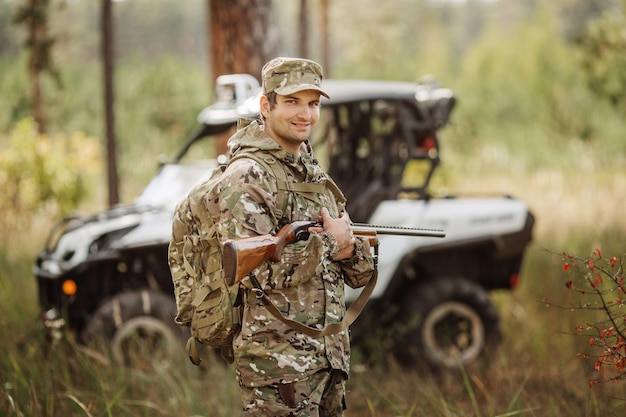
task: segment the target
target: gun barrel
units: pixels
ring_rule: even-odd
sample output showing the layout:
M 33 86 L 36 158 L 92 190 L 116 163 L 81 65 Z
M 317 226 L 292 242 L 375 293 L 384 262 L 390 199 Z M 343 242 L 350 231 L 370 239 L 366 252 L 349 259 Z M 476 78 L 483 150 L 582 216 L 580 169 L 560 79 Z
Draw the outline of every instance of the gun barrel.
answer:
M 278 261 L 285 245 L 300 239 L 308 239 L 308 228 L 313 227 L 321 227 L 322 223 L 307 221 L 297 221 L 282 227 L 276 235 L 263 235 L 237 239 L 227 240 L 223 247 L 223 267 L 226 281 L 230 286 L 239 281 L 266 260 Z M 377 235 L 394 235 L 436 237 L 445 237 L 445 232 L 441 230 L 390 226 L 381 226 L 357 223 L 350 226 L 355 235 L 368 239 L 371 245 L 375 245 L 377 241 Z
M 415 228 L 396 226 L 383 226 L 357 223 L 351 224 L 351 229 L 356 233 L 376 233 L 382 235 L 392 235 L 413 236 L 436 237 L 442 238 L 446 236 L 445 231 L 438 229 L 429 229 Z

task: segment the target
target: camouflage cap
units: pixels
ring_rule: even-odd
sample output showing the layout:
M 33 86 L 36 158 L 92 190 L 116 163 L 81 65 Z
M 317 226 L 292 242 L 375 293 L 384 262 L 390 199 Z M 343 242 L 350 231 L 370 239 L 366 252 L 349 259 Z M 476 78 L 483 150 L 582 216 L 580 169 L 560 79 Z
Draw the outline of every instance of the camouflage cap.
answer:
M 299 58 L 278 57 L 266 63 L 262 69 L 262 81 L 263 93 L 266 94 L 273 91 L 281 95 L 286 95 L 305 90 L 315 90 L 327 98 L 330 98 L 328 94 L 321 89 L 322 73 L 322 66 L 311 60 Z

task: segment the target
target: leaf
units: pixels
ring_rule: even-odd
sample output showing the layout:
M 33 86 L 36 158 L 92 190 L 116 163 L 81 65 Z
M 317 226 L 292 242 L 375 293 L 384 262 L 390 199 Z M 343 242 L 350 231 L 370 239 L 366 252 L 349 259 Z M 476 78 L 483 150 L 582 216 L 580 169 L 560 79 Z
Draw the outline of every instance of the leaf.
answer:
M 601 259 L 602 257 L 601 250 L 598 248 L 597 247 L 594 251 L 597 256 L 597 257 Z
M 568 263 L 564 263 L 562 267 L 562 270 L 565 272 L 569 270 L 570 266 L 570 264 Z
M 594 288 L 601 283 L 603 279 L 601 275 L 599 273 L 596 277 L 596 278 L 591 284 L 592 288 Z
M 594 365 L 594 369 L 597 371 L 600 371 L 602 367 L 602 362 L 603 361 L 599 360 L 597 361 L 596 361 Z
M 594 263 L 593 259 L 589 259 L 588 261 L 588 265 L 591 272 L 593 273 L 594 271 Z

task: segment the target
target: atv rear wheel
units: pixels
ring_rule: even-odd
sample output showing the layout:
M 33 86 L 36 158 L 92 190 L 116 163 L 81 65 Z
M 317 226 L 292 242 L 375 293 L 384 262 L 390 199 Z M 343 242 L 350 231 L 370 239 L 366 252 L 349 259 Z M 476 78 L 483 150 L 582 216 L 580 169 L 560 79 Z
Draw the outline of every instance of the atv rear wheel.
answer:
M 401 332 L 397 350 L 399 360 L 405 364 L 414 363 L 422 358 L 429 365 L 436 368 L 453 368 L 473 362 L 488 348 L 496 346 L 501 336 L 498 313 L 485 290 L 477 284 L 458 277 L 434 279 L 417 285 L 411 297 L 404 300 L 400 317 L 406 320 Z
M 89 343 L 104 342 L 110 350 L 113 360 L 120 364 L 140 370 L 148 370 L 156 367 L 167 366 L 174 357 L 185 357 L 183 343 L 186 338 L 184 330 L 174 323 L 174 318 L 176 314 L 176 307 L 172 298 L 155 291 L 144 290 L 119 294 L 109 300 L 97 309 L 91 317 L 83 333 L 84 340 Z

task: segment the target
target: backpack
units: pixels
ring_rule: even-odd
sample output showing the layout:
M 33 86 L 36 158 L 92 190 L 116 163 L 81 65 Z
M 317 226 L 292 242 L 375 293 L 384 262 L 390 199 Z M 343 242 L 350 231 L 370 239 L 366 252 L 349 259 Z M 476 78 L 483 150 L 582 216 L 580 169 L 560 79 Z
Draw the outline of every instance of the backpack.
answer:
M 243 311 L 243 288 L 241 282 L 229 286 L 224 277 L 222 262 L 222 248 L 217 233 L 216 223 L 220 217 L 220 213 L 211 213 L 204 201 L 218 199 L 215 189 L 228 165 L 221 165 L 214 170 L 209 179 L 196 186 L 175 208 L 172 226 L 172 235 L 168 251 L 168 261 L 173 281 L 177 312 L 175 323 L 190 328 L 191 337 L 187 341 L 186 350 L 191 362 L 198 366 L 200 362 L 196 342 L 221 350 L 222 357 L 231 364 L 234 360 L 232 342 L 240 330 Z M 274 213 L 280 223 L 290 222 L 286 217 L 287 197 L 290 192 L 303 194 L 322 193 L 328 188 L 339 200 L 344 198 L 330 176 L 324 184 L 298 183 L 289 182 L 282 166 L 269 153 L 259 151 L 236 155 L 229 163 L 241 158 L 252 158 L 276 178 L 278 190 Z M 251 281 L 262 301 L 272 315 L 295 330 L 313 337 L 333 334 L 343 331 L 356 319 L 372 292 L 376 282 L 377 272 L 375 268 L 371 279 L 348 310 L 342 322 L 329 324 L 322 329 L 317 329 L 284 317 L 261 288 L 256 278 Z
M 197 353 L 196 341 L 212 348 L 220 349 L 225 360 L 232 364 L 232 341 L 241 328 L 242 306 L 242 290 L 239 284 L 227 285 L 222 268 L 222 247 L 217 236 L 216 223 L 219 219 L 219 213 L 211 213 L 203 201 L 217 199 L 215 189 L 228 165 L 222 164 L 213 171 L 209 179 L 201 183 L 192 189 L 186 198 L 179 202 L 174 211 L 171 239 L 168 250 L 168 262 L 172 276 L 177 312 L 175 322 L 179 325 L 190 328 L 191 336 L 187 342 L 186 349 L 192 363 L 199 366 L 200 360 Z M 253 159 L 278 178 L 287 180 L 282 168 L 274 168 L 281 164 L 272 163 L 272 156 L 262 152 L 239 154 L 228 162 L 245 157 Z M 279 191 L 276 203 L 278 218 L 285 212 L 287 201 L 287 194 Z

